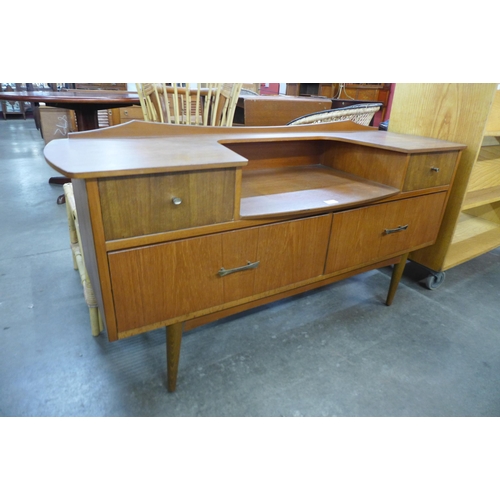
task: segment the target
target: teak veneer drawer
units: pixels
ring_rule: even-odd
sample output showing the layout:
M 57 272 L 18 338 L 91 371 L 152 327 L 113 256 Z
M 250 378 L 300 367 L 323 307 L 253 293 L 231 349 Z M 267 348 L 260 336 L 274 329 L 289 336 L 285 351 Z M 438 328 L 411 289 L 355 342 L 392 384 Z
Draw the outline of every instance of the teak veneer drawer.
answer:
M 411 155 L 404 184 L 403 191 L 408 191 L 448 185 L 451 181 L 459 153 L 458 152 L 444 153 L 418 154 Z
M 327 251 L 332 215 L 321 216 L 274 224 L 164 243 L 136 249 L 109 253 L 109 263 L 118 331 L 122 332 L 146 325 L 150 325 L 198 311 L 204 310 L 278 289 L 322 275 Z
M 189 172 L 131 176 L 103 179 L 98 181 L 105 237 L 106 241 L 201 226 L 230 221 L 234 218 L 235 188 L 235 169 L 218 169 Z
M 418 247 L 433 243 L 437 236 L 446 198 L 446 192 L 417 197 L 334 214 L 331 238 L 325 270 L 326 274 L 362 265 L 394 255 L 401 254 Z
M 122 123 L 126 122 L 126 121 L 135 119 L 140 120 L 144 120 L 144 115 L 141 107 L 139 106 L 132 106 L 124 108 L 120 108 L 120 118 Z

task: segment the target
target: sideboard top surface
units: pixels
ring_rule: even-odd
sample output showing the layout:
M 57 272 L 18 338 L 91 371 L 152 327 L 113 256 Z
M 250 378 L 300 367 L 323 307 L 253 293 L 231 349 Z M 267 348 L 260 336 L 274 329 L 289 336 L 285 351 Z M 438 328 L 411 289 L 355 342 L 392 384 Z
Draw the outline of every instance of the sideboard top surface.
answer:
M 45 158 L 54 169 L 70 178 L 97 178 L 203 169 L 243 167 L 249 161 L 245 158 L 223 145 L 235 143 L 298 141 L 306 140 L 343 142 L 409 154 L 442 151 L 463 150 L 465 145 L 429 138 L 386 132 L 348 122 L 298 126 L 264 127 L 206 127 L 150 123 L 139 121 L 132 121 L 125 124 L 98 130 L 70 134 L 68 138 L 51 141 L 44 149 Z

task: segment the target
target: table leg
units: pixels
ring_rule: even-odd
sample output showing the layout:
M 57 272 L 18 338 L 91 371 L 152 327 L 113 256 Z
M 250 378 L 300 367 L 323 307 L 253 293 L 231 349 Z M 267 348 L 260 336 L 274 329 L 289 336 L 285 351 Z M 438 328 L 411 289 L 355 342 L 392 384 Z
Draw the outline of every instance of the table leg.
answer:
M 392 274 L 391 279 L 390 285 L 386 301 L 386 305 L 390 306 L 392 304 L 396 291 L 405 268 L 409 253 L 405 253 L 407 254 L 402 255 L 400 261 L 394 266 Z
M 50 178 L 49 179 L 49 183 L 52 184 L 63 185 L 67 183 L 71 182 L 71 179 L 64 177 L 52 177 Z M 64 204 L 65 202 L 65 196 L 66 195 L 62 194 L 58 196 L 57 200 L 57 204 Z
M 94 130 L 99 128 L 98 115 L 98 110 L 95 108 L 88 105 L 80 107 L 74 107 L 78 131 Z
M 167 356 L 167 387 L 169 392 L 174 392 L 176 388 L 177 374 L 179 361 L 183 327 L 182 323 L 178 323 L 167 326 L 166 333 L 167 340 L 166 344 Z

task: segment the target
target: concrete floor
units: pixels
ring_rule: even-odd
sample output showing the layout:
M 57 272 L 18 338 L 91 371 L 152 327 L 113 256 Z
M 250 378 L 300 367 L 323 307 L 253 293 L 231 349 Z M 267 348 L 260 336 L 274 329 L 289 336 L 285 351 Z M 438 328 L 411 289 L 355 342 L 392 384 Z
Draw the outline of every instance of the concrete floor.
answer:
M 417 282 L 426 274 L 418 267 L 409 263 L 392 307 L 383 305 L 389 282 L 389 268 L 372 272 L 190 331 L 183 338 L 177 392 L 169 395 L 165 387 L 165 334 L 159 330 L 110 344 L 105 333 L 96 338 L 91 337 L 88 314 L 77 272 L 73 270 L 64 205 L 55 204 L 62 187 L 48 184 L 48 178 L 56 173 L 43 161 L 44 142 L 31 119 L 0 119 L 0 416 L 500 416 L 500 249 L 448 271 L 443 286 L 431 292 Z

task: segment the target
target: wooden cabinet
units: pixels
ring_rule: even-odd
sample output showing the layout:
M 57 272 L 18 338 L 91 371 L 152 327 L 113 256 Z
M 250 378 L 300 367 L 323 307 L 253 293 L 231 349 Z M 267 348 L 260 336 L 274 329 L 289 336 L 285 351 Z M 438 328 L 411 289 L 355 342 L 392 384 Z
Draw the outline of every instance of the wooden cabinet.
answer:
M 400 133 L 417 134 L 435 138 L 461 142 L 467 145 L 467 149 L 463 152 L 446 209 L 442 225 L 435 243 L 427 248 L 412 252 L 411 259 L 433 271 L 428 280 L 429 287 L 433 288 L 442 282 L 444 271 L 500 246 L 500 91 L 497 84 L 397 84 L 391 114 L 389 131 Z M 448 175 L 446 166 L 435 164 L 440 170 L 439 175 Z
M 391 83 L 287 83 L 286 95 L 299 96 L 303 95 L 324 96 L 339 101 L 343 100 L 347 101 L 351 100 L 356 102 L 361 101 L 382 102 L 381 117 L 382 122 L 385 118 L 391 90 Z
M 168 389 L 175 389 L 182 331 L 207 322 L 379 267 L 395 264 L 386 304 L 391 304 L 409 252 L 433 243 L 438 231 L 455 167 L 464 146 L 460 144 L 388 133 L 348 122 L 292 127 L 234 127 L 228 128 L 183 126 L 135 122 L 115 127 L 77 134 L 48 144 L 44 153 L 50 165 L 72 179 L 86 264 L 109 339 L 113 341 L 163 326 L 167 326 L 168 366 Z
M 337 83 L 286 83 L 286 94 L 293 96 L 303 96 L 307 95 L 318 96 L 322 96 L 330 98 L 334 98 L 338 92 L 339 84 Z

